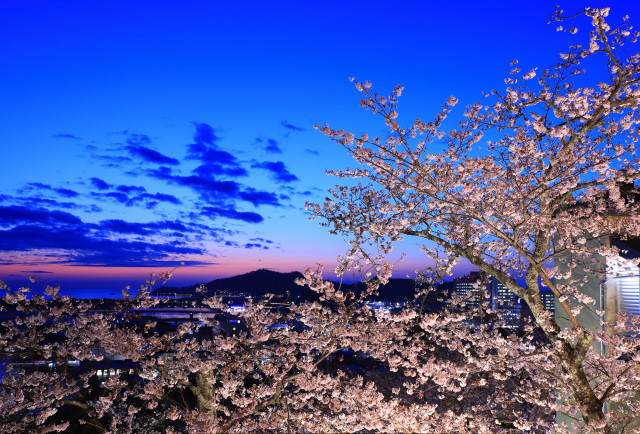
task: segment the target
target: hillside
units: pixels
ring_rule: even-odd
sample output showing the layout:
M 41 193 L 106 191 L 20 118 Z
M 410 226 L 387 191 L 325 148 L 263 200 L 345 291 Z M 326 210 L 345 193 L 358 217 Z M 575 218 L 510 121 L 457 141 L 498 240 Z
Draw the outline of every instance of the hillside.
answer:
M 260 269 L 248 273 L 227 278 L 216 279 L 204 284 L 206 295 L 226 294 L 244 294 L 259 298 L 269 293 L 284 296 L 288 295 L 290 299 L 317 300 L 316 294 L 307 287 L 296 285 L 295 280 L 304 276 L 298 272 L 283 273 L 264 269 Z M 379 300 L 398 301 L 413 300 L 415 292 L 415 282 L 410 279 L 399 279 L 395 278 L 390 280 L 388 284 L 380 288 L 377 295 L 370 297 Z M 154 296 L 196 295 L 196 290 L 200 285 L 194 285 L 183 288 L 169 287 L 161 287 L 153 291 Z M 341 290 L 358 293 L 366 287 L 361 283 L 352 283 L 350 284 L 342 284 Z M 440 296 L 440 290 L 434 296 Z

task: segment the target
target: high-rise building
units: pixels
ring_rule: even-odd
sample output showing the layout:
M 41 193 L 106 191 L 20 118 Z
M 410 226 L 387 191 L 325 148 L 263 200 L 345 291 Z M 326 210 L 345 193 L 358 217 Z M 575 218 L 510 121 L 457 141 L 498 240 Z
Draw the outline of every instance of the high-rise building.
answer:
M 484 287 L 478 287 L 478 282 L 481 278 L 480 272 L 473 272 L 468 275 L 456 278 L 453 281 L 446 284 L 448 290 L 461 302 L 465 309 L 478 310 L 484 321 L 488 318 L 492 318 L 502 321 L 506 327 L 515 327 L 519 324 L 521 313 L 521 305 L 519 297 L 510 291 L 500 282 L 494 277 L 490 278 Z M 479 309 L 480 303 L 494 311 L 494 316 L 485 316 Z M 472 322 L 478 319 L 476 317 Z
M 492 318 L 502 321 L 505 327 L 517 327 L 521 322 L 523 316 L 532 316 L 525 303 L 515 294 L 509 290 L 499 281 L 495 277 L 491 277 L 486 285 L 483 289 L 478 288 L 478 281 L 481 277 L 480 272 L 473 272 L 468 275 L 455 278 L 450 282 L 443 284 L 444 288 L 458 299 L 466 309 L 478 310 L 481 301 L 487 307 L 494 311 L 495 316 Z M 554 313 L 555 305 L 555 298 L 552 292 L 548 289 L 541 289 L 540 294 L 542 301 L 547 309 Z
M 521 301 L 519 297 L 508 289 L 499 281 L 493 276 L 490 283 L 491 291 L 491 308 L 496 311 L 497 317 L 504 322 L 507 327 L 514 327 L 518 325 L 521 313 Z
M 549 310 L 555 313 L 555 297 L 551 290 L 549 289 L 542 289 L 544 290 L 540 290 L 540 294 L 542 301 L 548 311 Z
M 467 307 L 476 308 L 479 306 L 480 301 L 484 296 L 477 287 L 477 282 L 480 278 L 479 272 L 471 272 L 469 275 L 455 278 L 452 282 L 445 284 L 448 288 L 449 292 L 463 302 Z

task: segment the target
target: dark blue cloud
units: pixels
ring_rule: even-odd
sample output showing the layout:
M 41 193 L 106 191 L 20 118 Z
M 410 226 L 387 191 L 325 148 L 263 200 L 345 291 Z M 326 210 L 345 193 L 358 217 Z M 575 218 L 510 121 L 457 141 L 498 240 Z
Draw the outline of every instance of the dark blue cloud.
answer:
M 246 243 L 244 246 L 245 249 L 261 249 L 268 250 L 269 248 L 268 246 L 264 246 L 258 243 Z
M 96 155 L 91 158 L 101 161 L 106 162 L 101 166 L 105 167 L 116 168 L 121 169 L 123 164 L 134 162 L 131 158 L 123 156 L 98 155 L 97 155 Z
M 109 192 L 104 194 L 104 197 L 110 198 L 115 200 L 118 202 L 126 205 L 129 201 L 129 197 L 125 193 L 119 192 Z M 94 194 L 93 193 L 94 197 L 99 197 L 99 195 L 98 194 Z
M 174 181 L 175 176 L 171 168 L 165 166 L 161 166 L 156 169 L 151 169 L 147 171 L 147 175 L 154 178 L 167 181 Z
M 127 222 L 119 219 L 103 220 L 97 225 L 101 230 L 109 232 L 128 234 L 147 235 L 164 231 L 177 231 L 183 234 L 194 233 L 199 235 L 202 231 L 198 228 L 189 228 L 182 223 L 177 221 L 162 221 L 145 223 L 133 222 Z
M 319 156 L 320 155 L 319 151 L 314 150 L 307 148 L 305 150 L 306 152 L 315 156 Z
M 151 143 L 151 140 L 147 135 L 143 134 L 131 134 L 126 130 L 121 133 L 127 135 L 128 135 L 126 141 L 129 145 L 134 146 L 140 146 L 147 145 Z
M 151 140 L 146 134 L 128 134 L 126 141 L 128 145 L 124 148 L 134 156 L 138 157 L 148 162 L 161 164 L 178 165 L 179 161 L 177 159 L 166 156 L 157 151 L 150 148 L 147 145 L 151 144 Z M 124 133 L 127 134 L 126 130 Z
M 27 183 L 27 190 L 44 190 L 54 192 L 63 197 L 67 198 L 78 197 L 79 193 L 75 191 L 69 189 L 63 188 L 55 188 L 50 185 L 45 184 L 41 183 Z
M 153 243 L 142 241 L 131 241 L 124 239 L 115 240 L 105 239 L 90 239 L 90 244 L 84 249 L 77 248 L 73 255 L 66 258 L 65 262 L 71 265 L 129 266 L 167 266 L 167 260 L 174 256 L 191 255 L 196 254 L 201 255 L 206 253 L 203 249 L 185 245 L 175 241 L 170 243 Z
M 257 168 L 264 169 L 270 172 L 272 177 L 276 182 L 287 183 L 300 180 L 299 178 L 289 172 L 285 165 L 282 161 L 273 162 L 265 161 L 266 162 L 252 164 L 251 168 Z
M 272 139 L 268 139 L 268 143 L 266 147 L 265 148 L 266 151 L 272 153 L 282 154 L 282 150 L 281 150 L 277 141 Z
M 287 193 L 298 196 L 304 196 L 308 197 L 313 196 L 315 195 L 310 191 L 308 190 L 302 191 L 297 191 L 293 189 L 291 189 L 287 191 L 289 192 Z
M 139 157 L 148 162 L 161 164 L 178 165 L 180 164 L 178 160 L 164 155 L 152 149 L 143 146 L 135 145 L 129 145 L 125 147 L 131 154 Z
M 27 183 L 27 188 L 30 189 L 35 189 L 50 190 L 53 188 L 49 185 L 37 182 L 32 182 L 34 183 Z
M 248 188 L 247 190 L 243 191 L 238 194 L 239 198 L 252 203 L 254 206 L 267 205 L 277 206 L 281 206 L 279 201 L 278 196 L 273 193 L 268 192 L 264 191 L 259 191 L 252 188 Z
M 208 163 L 215 163 L 223 165 L 225 164 L 234 165 L 238 165 L 238 163 L 235 156 L 225 151 L 198 144 L 189 145 L 189 151 L 186 158 L 188 159 L 199 160 Z
M 304 131 L 305 129 L 301 127 L 291 124 L 288 121 L 284 120 L 282 122 L 281 120 L 281 125 L 285 128 L 291 131 Z
M 92 244 L 92 240 L 87 235 L 89 230 L 81 225 L 68 225 L 53 227 L 36 223 L 29 223 L 15 226 L 9 229 L 0 231 L 0 251 L 31 251 L 44 249 L 53 250 L 85 250 Z
M 183 204 L 179 199 L 172 195 L 161 193 L 149 194 L 151 193 L 144 193 L 133 200 L 140 199 L 149 199 L 161 202 L 165 202 L 170 203 L 177 205 Z
M 152 208 L 161 202 L 170 203 L 176 205 L 182 204 L 182 201 L 170 194 L 158 193 L 151 194 L 146 192 L 139 194 L 142 191 L 146 191 L 143 187 L 127 186 L 119 186 L 115 191 L 111 191 L 104 193 L 92 192 L 91 196 L 98 200 L 110 199 L 127 206 L 143 206 L 147 208 Z
M 248 241 L 257 241 L 262 243 L 273 244 L 274 242 L 274 241 L 266 239 L 259 237 L 255 237 L 257 238 L 252 238 Z
M 100 190 L 104 190 L 108 189 L 112 186 L 100 178 L 92 177 L 90 180 L 92 186 Z
M 213 163 L 208 163 L 199 166 L 193 170 L 193 173 L 199 176 L 204 177 L 212 177 L 216 175 L 225 175 L 234 177 L 238 177 L 247 176 L 248 172 L 245 169 L 238 165 L 234 165 L 230 167 Z
M 100 222 L 99 227 L 103 230 L 110 232 L 130 234 L 146 235 L 149 233 L 149 229 L 143 225 L 136 223 L 128 222 L 118 219 L 113 219 Z
M 130 259 L 127 257 L 122 257 L 119 253 L 111 254 L 108 251 L 103 253 L 99 253 L 83 255 L 77 255 L 72 262 L 65 262 L 65 265 L 76 266 L 91 266 L 114 267 L 154 267 L 166 270 L 180 265 L 181 264 L 186 267 L 208 265 L 218 265 L 214 262 L 180 259 L 176 260 L 160 258 Z
M 58 138 L 76 140 L 81 140 L 81 138 L 73 135 L 71 134 L 57 134 L 51 137 L 56 138 Z
M 146 192 L 145 188 L 141 186 L 130 186 L 120 185 L 116 187 L 117 191 L 129 194 L 130 193 L 132 192 L 141 194 Z
M 21 273 L 34 274 L 52 274 L 54 273 L 50 271 L 34 270 L 21 270 Z
M 147 223 L 133 223 L 120 220 L 108 220 L 96 224 L 83 222 L 77 217 L 65 212 L 16 206 L 0 207 L 0 227 L 10 227 L 0 231 L 0 252 L 15 251 L 25 252 L 49 250 L 56 252 L 53 256 L 57 263 L 69 265 L 130 266 L 167 266 L 167 260 L 185 255 L 202 254 L 207 253 L 203 249 L 195 246 L 189 235 L 202 233 L 199 228 L 190 228 L 177 221 L 162 221 Z M 145 241 L 152 235 L 178 230 L 178 237 L 160 242 Z M 117 234 L 146 236 L 141 239 L 116 238 Z
M 238 231 L 213 227 L 211 220 L 229 219 L 238 223 L 255 224 L 266 220 L 260 213 L 251 211 L 252 206 L 269 205 L 279 207 L 284 197 L 281 191 L 264 191 L 236 182 L 236 177 L 247 177 L 250 162 L 240 160 L 233 152 L 220 148 L 218 132 L 206 124 L 195 124 L 193 143 L 187 146 L 186 158 L 195 162 L 190 169 L 177 168 L 179 161 L 155 150 L 148 135 L 125 132 L 126 139 L 104 150 L 94 146 L 84 147 L 89 158 L 96 159 L 99 164 L 117 168 L 121 174 L 129 170 L 137 176 L 148 176 L 198 194 L 199 205 L 179 208 L 176 220 L 162 219 L 150 222 L 135 222 L 119 219 L 85 222 L 74 214 L 74 210 L 101 212 L 96 203 L 105 202 L 122 206 L 140 206 L 150 209 L 163 204 L 174 206 L 183 205 L 184 197 L 161 191 L 149 191 L 143 186 L 120 184 L 103 175 L 98 175 L 78 183 L 83 189 L 65 188 L 39 183 L 27 184 L 25 197 L 15 196 L 0 197 L 0 233 L 0 252 L 38 253 L 29 268 L 36 270 L 40 263 L 51 262 L 68 265 L 105 266 L 166 266 L 169 260 L 179 261 L 187 255 L 209 255 L 202 243 L 213 240 L 238 248 L 264 249 L 276 246 L 273 241 L 258 238 L 243 242 L 233 241 Z M 255 163 L 253 169 L 265 170 L 279 182 L 291 182 L 297 179 L 282 162 Z M 281 153 L 278 141 L 264 137 L 262 145 L 267 152 Z M 141 160 L 153 163 L 141 171 L 138 164 L 130 164 Z M 244 211 L 238 202 L 250 202 L 250 210 Z M 0 254 L 9 263 L 15 260 L 13 255 Z
M 199 144 L 203 144 L 214 145 L 220 138 L 215 134 L 215 130 L 209 125 L 205 123 L 195 123 L 196 132 L 194 136 L 194 140 Z
M 242 221 L 250 223 L 261 223 L 264 219 L 260 214 L 253 212 L 240 212 L 234 209 L 230 208 L 225 209 L 216 207 L 203 207 L 203 215 L 210 217 L 213 216 L 218 216 L 230 219 Z
M 226 195 L 233 196 L 240 191 L 240 185 L 233 181 L 217 181 L 197 176 L 180 176 L 168 175 L 163 171 L 163 175 L 158 177 L 171 181 L 179 185 L 190 187 L 205 193 Z
M 279 144 L 276 140 L 269 138 L 270 139 L 265 139 L 258 137 L 255 141 L 254 145 L 258 145 L 259 146 L 264 147 L 264 150 L 270 153 L 278 154 L 282 154 L 282 150 L 280 149 Z
M 85 205 L 66 201 L 62 202 L 54 199 L 31 196 L 17 196 L 11 198 L 11 202 L 19 206 L 28 206 L 29 208 L 38 207 L 50 209 L 59 208 L 66 210 L 77 209 L 81 209 L 87 212 L 102 212 L 101 208 L 94 204 L 89 204 Z
M 43 225 L 52 226 L 70 224 L 77 224 L 82 222 L 79 218 L 67 212 L 61 211 L 52 211 L 40 208 L 31 208 L 23 206 L 0 206 L 0 226 L 5 226 L 23 223 L 38 223 Z
M 169 230 L 179 231 L 183 233 L 190 232 L 199 232 L 192 229 L 188 229 L 184 224 L 178 221 L 160 221 L 162 222 L 153 223 L 157 228 L 161 228 Z
M 194 138 L 195 143 L 188 145 L 186 159 L 200 161 L 202 164 L 192 171 L 194 174 L 202 177 L 213 177 L 217 175 L 223 175 L 235 177 L 244 176 L 248 175 L 247 171 L 242 167 L 235 156 L 228 152 L 220 149 L 216 143 L 219 139 L 215 134 L 213 128 L 206 124 L 202 123 L 197 123 Z
M 280 206 L 278 196 L 272 193 L 264 191 L 259 191 L 249 187 L 244 189 L 240 184 L 234 181 L 217 181 L 210 178 L 195 176 L 184 176 L 174 175 L 169 167 L 160 167 L 159 169 L 148 171 L 150 176 L 167 181 L 171 183 L 192 188 L 195 191 L 200 194 L 207 203 L 216 204 L 223 204 L 229 201 L 234 202 L 238 200 L 242 200 L 250 202 L 255 205 L 267 205 Z
M 201 201 L 209 205 L 214 205 L 219 209 L 224 210 L 235 209 L 235 203 L 240 200 L 250 202 L 255 206 L 266 205 L 281 206 L 280 202 L 282 198 L 271 192 L 257 190 L 229 179 L 248 175 L 247 171 L 233 154 L 222 149 L 218 145 L 220 138 L 216 135 L 216 131 L 209 125 L 204 123 L 195 123 L 196 130 L 193 137 L 194 143 L 187 145 L 186 159 L 201 162 L 190 174 L 186 175 L 167 166 L 161 166 L 156 169 L 150 169 L 145 172 L 149 176 L 176 185 L 187 187 L 191 189 L 200 196 Z M 266 162 L 255 166 L 270 172 L 273 178 L 280 182 L 291 182 L 298 179 L 294 175 L 290 174 L 282 162 Z
M 78 197 L 79 193 L 75 191 L 69 189 L 61 188 L 55 188 L 54 191 L 58 193 L 62 196 L 67 198 Z

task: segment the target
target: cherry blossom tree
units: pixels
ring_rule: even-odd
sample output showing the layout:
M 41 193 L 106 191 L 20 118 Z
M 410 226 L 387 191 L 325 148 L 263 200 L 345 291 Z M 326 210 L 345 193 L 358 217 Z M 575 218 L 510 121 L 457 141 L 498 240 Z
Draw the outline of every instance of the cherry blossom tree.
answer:
M 530 426 L 550 426 L 548 409 L 534 400 L 546 403 L 548 396 L 527 371 L 527 363 L 504 363 L 511 358 L 545 363 L 545 356 L 537 354 L 530 338 L 515 342 L 492 327 L 468 328 L 465 314 L 439 313 L 420 315 L 414 307 L 390 314 L 367 309 L 365 299 L 377 287 L 374 283 L 361 294 L 346 293 L 322 278 L 321 268 L 307 271 L 302 281 L 319 293 L 320 301 L 293 304 L 287 309 L 275 308 L 266 300 L 248 304 L 238 315 L 246 330 L 237 334 L 218 332 L 198 338 L 198 324 L 182 325 L 173 330 L 160 331 L 156 321 L 137 318 L 137 309 L 158 302 L 150 298 L 148 285 L 108 309 L 57 295 L 57 288 L 47 288 L 48 301 L 24 288 L 6 293 L 0 335 L 5 362 L 0 389 L 0 416 L 4 432 L 189 432 L 208 433 L 231 432 L 510 432 Z M 115 356 L 136 364 L 135 372 L 104 376 L 96 375 L 99 364 Z M 340 359 L 346 348 L 365 358 L 359 367 Z M 55 363 L 56 369 L 29 369 L 26 362 L 36 360 Z M 229 309 L 215 296 L 205 302 L 221 314 Z M 218 321 L 201 318 L 201 322 L 217 329 Z
M 340 274 L 352 270 L 385 278 L 392 267 L 385 259 L 397 241 L 409 236 L 426 240 L 422 249 L 435 265 L 419 272 L 422 279 L 432 282 L 449 273 L 462 257 L 526 301 L 549 344 L 538 343 L 528 351 L 521 347 L 507 360 L 530 374 L 525 381 L 539 382 L 550 395 L 531 398 L 573 419 L 572 429 L 597 432 L 623 432 L 638 414 L 638 318 L 607 318 L 585 290 L 588 280 L 603 281 L 607 264 L 621 260 L 621 250 L 607 240 L 618 238 L 624 240 L 640 236 L 636 180 L 640 177 L 640 161 L 637 156 L 640 87 L 640 55 L 631 51 L 638 36 L 626 22 L 615 28 L 607 24 L 609 9 L 590 8 L 568 17 L 557 9 L 551 19 L 559 31 L 577 34 L 574 24 L 584 17 L 592 23 L 584 43 L 572 43 L 551 68 L 521 71 L 514 60 L 505 91 L 491 91 L 479 102 L 467 106 L 456 129 L 445 130 L 446 121 L 458 100 L 451 96 L 431 123 L 418 119 L 402 127 L 397 102 L 404 88 L 397 86 L 389 97 L 373 92 L 371 82 L 354 83 L 363 96 L 360 106 L 382 116 L 391 133 L 385 138 L 353 133 L 323 125 L 315 127 L 344 147 L 359 164 L 355 168 L 329 172 L 338 177 L 365 181 L 349 186 L 337 186 L 324 204 L 308 204 L 314 215 L 325 220 L 331 231 L 350 238 L 351 250 L 341 259 Z M 540 286 L 549 287 L 559 301 L 556 316 L 566 319 L 567 327 L 560 326 L 540 298 Z M 598 317 L 603 327 L 590 327 L 582 320 L 588 312 Z M 422 332 L 429 334 L 436 319 L 424 318 Z M 606 70 L 595 81 L 584 66 Z M 541 429 L 522 419 L 515 425 L 522 429 Z M 403 359 L 424 366 L 426 362 L 411 357 Z M 490 346 L 485 340 L 472 339 L 482 348 Z M 594 350 L 600 342 L 608 352 Z M 523 391 L 514 388 L 512 398 Z

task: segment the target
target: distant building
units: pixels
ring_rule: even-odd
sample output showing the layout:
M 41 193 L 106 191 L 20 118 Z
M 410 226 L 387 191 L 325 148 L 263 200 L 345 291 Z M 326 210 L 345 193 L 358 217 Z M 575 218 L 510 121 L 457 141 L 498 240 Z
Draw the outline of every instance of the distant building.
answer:
M 374 300 L 366 302 L 366 307 L 371 310 L 378 312 L 392 311 L 393 310 L 402 308 L 406 303 L 402 302 L 396 302 L 384 301 Z
M 555 297 L 550 289 L 541 289 L 540 291 L 540 295 L 543 303 L 546 309 L 550 311 L 555 313 Z
M 502 320 L 507 327 L 516 327 L 520 321 L 521 315 L 521 299 L 515 294 L 509 290 L 499 281 L 493 276 L 490 283 L 491 293 L 491 308 L 496 311 L 498 319 Z
M 478 308 L 480 302 L 484 297 L 484 293 L 481 293 L 480 288 L 477 288 L 477 282 L 480 278 L 479 272 L 471 272 L 469 275 L 455 278 L 453 281 L 445 284 L 448 288 L 449 292 L 459 299 L 464 301 L 466 307 L 473 308 Z
M 522 304 L 520 298 L 515 294 L 510 291 L 500 282 L 495 277 L 491 277 L 485 287 L 479 289 L 477 283 L 481 276 L 479 272 L 471 272 L 469 275 L 456 278 L 451 282 L 442 284 L 455 296 L 464 303 L 465 308 L 473 310 L 478 310 L 481 302 L 496 313 L 494 318 L 503 321 L 506 327 L 515 327 L 519 324 L 521 317 Z M 553 305 L 553 299 L 549 302 Z

